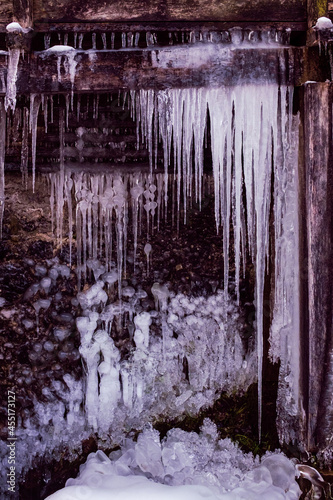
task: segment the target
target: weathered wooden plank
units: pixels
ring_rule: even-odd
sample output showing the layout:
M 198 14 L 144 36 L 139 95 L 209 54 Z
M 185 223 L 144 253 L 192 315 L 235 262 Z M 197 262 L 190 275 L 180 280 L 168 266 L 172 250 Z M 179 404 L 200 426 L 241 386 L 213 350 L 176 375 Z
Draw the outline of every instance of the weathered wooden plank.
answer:
M 176 0 L 129 0 L 125 2 L 118 0 L 111 2 L 106 2 L 102 0 L 84 0 L 77 2 L 66 0 L 59 2 L 55 0 L 35 0 L 34 7 L 34 17 L 36 21 L 67 21 L 71 22 L 82 21 L 171 21 L 175 20 L 188 21 L 266 21 L 305 21 L 307 16 L 306 5 L 306 0 L 253 0 L 249 2 L 245 0 L 184 0 L 180 3 Z
M 237 49 L 230 50 L 221 45 L 205 44 L 199 49 L 195 46 L 158 49 L 106 51 L 89 52 L 77 51 L 75 55 L 75 78 L 72 86 L 67 56 L 54 54 L 47 56 L 36 53 L 31 54 L 30 60 L 20 61 L 17 84 L 18 94 L 38 93 L 42 92 L 47 93 L 79 92 L 106 92 L 116 89 L 159 88 L 204 86 L 211 85 L 233 85 L 239 83 L 267 81 L 266 82 L 292 83 L 300 80 L 301 61 L 303 48 L 281 48 L 263 49 L 259 51 L 255 48 Z M 281 67 L 288 66 L 284 82 Z M 0 59 L 0 73 L 4 70 Z M 4 88 L 0 86 L 0 92 L 4 93 Z M 200 49 L 200 58 L 197 57 Z
M 6 25 L 12 21 L 13 17 L 13 4 L 12 0 L 1 0 L 0 5 L 0 27 L 2 24 L 2 29 L 4 30 Z
M 323 449 L 329 444 L 333 422 L 332 405 L 331 401 L 333 378 L 333 343 L 332 320 L 332 242 L 332 163 L 331 159 L 332 139 L 332 100 L 330 96 L 331 83 L 310 83 L 305 84 L 304 99 L 304 128 L 306 203 L 307 248 L 308 260 L 308 330 L 309 376 L 308 423 L 308 450 Z
M 307 0 L 307 12 L 308 24 L 308 28 L 310 28 L 315 25 L 316 21 L 319 17 L 326 16 L 328 12 L 328 0 Z
M 55 22 L 51 20 L 48 22 L 35 21 L 34 26 L 34 31 L 43 33 L 58 31 L 59 32 L 75 33 L 102 32 L 139 32 L 143 31 L 158 32 L 189 32 L 193 30 L 199 30 L 204 31 L 206 30 L 219 31 L 228 29 L 234 26 L 240 26 L 254 30 L 259 30 L 264 27 L 289 28 L 294 31 L 306 31 L 307 27 L 307 22 L 305 18 L 300 21 L 289 20 L 267 21 L 254 20 L 252 21 L 248 20 L 220 21 L 216 20 L 206 21 L 180 21 L 176 20 L 168 21 L 149 21 L 143 20 L 140 22 L 131 21 L 89 22 L 76 21 L 78 22 Z
M 33 0 L 13 0 L 13 17 L 15 21 L 19 22 L 22 27 L 27 28 L 33 26 Z

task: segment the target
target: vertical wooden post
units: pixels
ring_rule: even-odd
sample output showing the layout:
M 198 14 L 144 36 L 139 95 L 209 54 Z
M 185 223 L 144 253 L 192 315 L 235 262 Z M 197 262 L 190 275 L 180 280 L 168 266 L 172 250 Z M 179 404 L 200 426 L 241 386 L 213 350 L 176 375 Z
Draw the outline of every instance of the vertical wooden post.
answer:
M 330 156 L 332 144 L 332 102 L 330 96 L 330 83 L 307 83 L 304 89 L 304 130 L 306 202 L 306 212 L 308 295 L 308 350 L 309 360 L 308 369 L 309 373 L 307 443 L 308 450 L 323 449 L 325 442 L 322 429 L 329 430 L 329 438 L 332 434 L 333 424 L 333 406 L 332 402 L 324 407 L 321 403 L 327 399 L 327 392 L 333 383 L 333 361 L 332 314 L 332 215 L 331 183 L 332 171 Z
M 13 17 L 14 21 L 18 22 L 23 28 L 33 28 L 33 0 L 13 0 Z
M 328 0 L 308 0 L 307 3 L 308 28 L 311 28 L 316 22 L 319 17 L 326 16 L 328 11 Z

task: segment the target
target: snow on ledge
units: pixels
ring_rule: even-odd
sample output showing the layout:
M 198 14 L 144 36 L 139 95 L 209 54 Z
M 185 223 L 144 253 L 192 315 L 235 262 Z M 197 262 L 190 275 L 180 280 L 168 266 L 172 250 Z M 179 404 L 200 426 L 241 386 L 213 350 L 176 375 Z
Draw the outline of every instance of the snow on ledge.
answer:
M 315 27 L 315 28 L 320 30 L 324 29 L 328 29 L 333 28 L 333 24 L 331 20 L 329 18 L 325 17 L 319 17 L 317 21 Z
M 62 45 L 56 45 L 52 47 L 44 51 L 43 50 L 44 54 L 61 53 L 66 53 L 71 51 L 75 51 L 75 50 L 72 46 Z
M 18 22 L 12 22 L 6 26 L 6 31 L 9 32 L 23 32 L 23 28 L 21 26 Z

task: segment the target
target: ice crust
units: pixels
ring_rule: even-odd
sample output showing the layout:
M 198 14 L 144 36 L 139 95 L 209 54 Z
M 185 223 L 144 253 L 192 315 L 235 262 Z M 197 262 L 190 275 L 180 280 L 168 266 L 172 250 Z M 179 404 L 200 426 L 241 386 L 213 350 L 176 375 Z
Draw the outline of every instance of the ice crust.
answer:
M 75 479 L 68 479 L 65 488 L 48 497 L 48 500 L 64 500 L 68 498 L 78 499 L 96 496 L 101 500 L 110 500 L 116 497 L 122 500 L 155 498 L 185 500 L 189 498 L 196 500 L 207 498 L 213 500 L 258 500 L 297 500 L 301 493 L 295 479 L 295 465 L 281 453 L 266 453 L 260 463 L 258 458 L 254 459 L 252 454 L 245 454 L 234 444 L 229 439 L 219 440 L 216 426 L 209 419 L 205 419 L 200 434 L 186 432 L 178 428 L 171 429 L 161 443 L 158 431 L 146 426 L 135 442 L 129 438 L 124 440 L 121 450 L 111 453 L 110 458 L 100 450 L 90 454 L 85 464 L 81 466 L 79 476 Z

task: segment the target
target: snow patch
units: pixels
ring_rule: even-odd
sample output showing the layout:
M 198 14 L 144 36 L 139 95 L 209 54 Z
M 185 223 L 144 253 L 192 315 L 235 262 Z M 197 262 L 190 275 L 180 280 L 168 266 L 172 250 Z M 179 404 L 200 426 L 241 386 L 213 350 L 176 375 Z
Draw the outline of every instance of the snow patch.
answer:
M 320 30 L 325 29 L 329 29 L 333 27 L 333 25 L 332 21 L 328 18 L 323 16 L 323 17 L 318 18 L 318 19 L 316 23 L 315 28 Z

